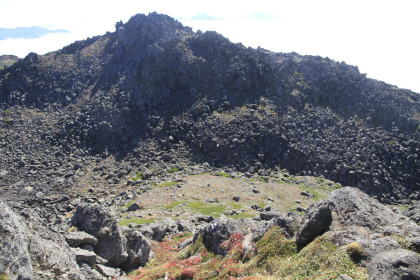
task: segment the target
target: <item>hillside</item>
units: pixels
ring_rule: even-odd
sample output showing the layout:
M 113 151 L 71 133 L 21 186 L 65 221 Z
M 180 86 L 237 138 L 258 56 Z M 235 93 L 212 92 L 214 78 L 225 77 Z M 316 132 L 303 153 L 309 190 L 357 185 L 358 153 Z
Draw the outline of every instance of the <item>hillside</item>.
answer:
M 348 265 L 335 271 L 330 267 L 319 273 L 350 274 L 360 280 L 382 269 L 371 268 L 382 251 L 373 251 L 375 239 L 394 236 L 385 249 L 418 251 L 418 225 L 401 216 L 402 212 L 394 207 L 393 212 L 378 202 L 396 205 L 418 223 L 420 192 L 420 95 L 367 77 L 354 66 L 317 56 L 303 56 L 296 53 L 276 53 L 263 49 L 254 49 L 235 44 L 216 32 L 196 32 L 167 16 L 154 13 L 147 15 L 135 15 L 127 23 L 117 22 L 115 32 L 76 42 L 60 50 L 43 55 L 33 53 L 0 70 L 0 199 L 12 208 L 1 217 L 16 217 L 13 227 L 23 234 L 15 238 L 23 245 L 25 240 L 36 238 L 53 245 L 47 248 L 63 248 L 56 261 L 51 259 L 47 270 L 62 275 L 66 271 L 78 279 L 106 276 L 107 266 L 118 270 L 110 278 L 144 265 L 153 257 L 148 252 L 159 250 L 162 241 L 188 231 L 196 244 L 202 233 L 207 253 L 225 257 L 227 253 L 218 247 L 239 231 L 245 247 L 247 231 L 253 229 L 255 244 L 268 232 L 270 226 L 276 225 L 293 248 L 289 253 L 299 259 L 308 257 L 300 250 L 315 239 L 325 245 L 326 257 L 353 242 L 359 242 L 367 253 L 360 262 L 345 256 L 336 262 L 345 261 Z M 96 263 L 91 255 L 77 255 L 76 262 L 62 235 L 70 230 L 91 235 L 83 248 L 98 255 Z M 250 251 L 251 263 L 248 271 L 231 276 L 268 276 L 273 266 L 253 247 Z M 371 224 L 347 224 L 342 220 L 365 205 L 372 211 Z M 330 221 L 322 231 L 306 239 L 307 223 L 325 216 Z M 53 279 L 49 272 L 43 276 L 33 265 L 20 275 L 33 275 L 27 279 Z M 42 254 L 35 245 L 22 259 L 38 264 Z M 223 236 L 205 237 L 215 219 L 224 230 Z M 344 211 L 337 206 L 345 194 L 351 196 L 355 205 Z M 369 228 L 371 239 L 365 232 L 351 231 L 351 226 Z M 404 221 L 405 232 L 393 229 L 398 220 Z M 356 211 L 353 222 L 366 216 Z M 39 219 L 41 227 L 26 226 Z M 177 269 L 178 279 L 189 279 Z M 234 217 L 240 222 L 227 221 L 225 216 Z M 273 269 L 273 277 L 280 277 L 279 271 Z M 276 212 L 267 219 L 262 213 Z M 127 251 L 127 246 L 137 248 L 135 252 Z M 265 221 L 277 218 L 275 224 Z M 80 247 L 67 240 L 71 247 Z M 170 219 L 179 220 L 175 226 Z

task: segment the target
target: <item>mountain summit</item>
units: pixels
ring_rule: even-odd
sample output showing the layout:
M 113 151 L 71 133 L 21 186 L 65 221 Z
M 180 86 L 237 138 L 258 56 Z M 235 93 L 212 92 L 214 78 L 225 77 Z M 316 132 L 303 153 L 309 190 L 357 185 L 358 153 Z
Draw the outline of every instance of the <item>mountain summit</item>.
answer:
M 406 202 L 420 199 L 420 107 L 419 94 L 368 78 L 355 67 L 318 56 L 304 56 L 294 53 L 274 53 L 261 48 L 255 49 L 232 43 L 217 32 L 194 32 L 169 16 L 153 13 L 148 15 L 135 15 L 127 23 L 117 22 L 115 32 L 76 42 L 60 50 L 43 55 L 31 54 L 0 72 L 0 101 L 3 112 L 0 139 L 2 169 L 9 170 L 10 182 L 29 179 L 20 177 L 36 163 L 39 186 L 34 184 L 35 191 L 46 187 L 40 184 L 49 180 L 44 175 L 59 167 L 64 170 L 73 169 L 72 164 L 66 163 L 66 157 L 88 165 L 94 158 L 103 159 L 112 158 L 120 162 L 159 172 L 159 167 L 174 166 L 180 167 L 197 163 L 237 170 L 251 176 L 267 176 L 279 170 L 286 170 L 292 174 L 317 176 L 359 188 L 385 202 Z M 74 180 L 68 184 L 75 188 L 84 180 L 71 176 Z

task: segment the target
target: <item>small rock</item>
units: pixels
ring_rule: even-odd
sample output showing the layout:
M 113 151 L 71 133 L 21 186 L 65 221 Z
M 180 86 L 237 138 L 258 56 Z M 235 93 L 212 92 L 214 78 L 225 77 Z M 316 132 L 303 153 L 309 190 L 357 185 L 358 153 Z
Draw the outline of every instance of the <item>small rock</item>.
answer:
M 91 251 L 85 250 L 78 248 L 72 248 L 73 253 L 75 254 L 76 258 L 77 261 L 81 261 L 90 265 L 91 266 L 93 266 L 94 265 L 96 261 L 96 257 L 97 257 L 95 253 Z
M 295 209 L 299 212 L 305 212 L 306 210 L 306 209 L 300 206 L 299 206 Z
M 96 245 L 98 242 L 98 240 L 93 236 L 85 232 L 68 232 L 70 233 L 66 233 L 65 238 L 70 247 L 77 247 L 83 244 L 85 244 Z
M 233 199 L 236 203 L 237 202 L 241 199 L 240 198 L 239 196 L 233 196 L 232 200 Z
M 127 210 L 129 211 L 133 211 L 140 210 L 141 208 L 141 206 L 137 203 L 135 202 L 133 203 L 129 206 Z
M 112 268 L 104 265 L 98 264 L 96 265 L 98 269 L 101 274 L 107 277 L 114 278 L 119 277 L 121 275 L 121 271 L 118 269 Z

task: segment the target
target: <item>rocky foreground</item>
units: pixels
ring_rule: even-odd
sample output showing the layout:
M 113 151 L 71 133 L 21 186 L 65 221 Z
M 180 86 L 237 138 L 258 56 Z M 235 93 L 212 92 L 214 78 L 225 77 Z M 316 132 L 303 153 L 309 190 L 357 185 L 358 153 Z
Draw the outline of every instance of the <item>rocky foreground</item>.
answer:
M 216 32 L 195 32 L 168 16 L 153 14 L 133 16 L 127 23 L 117 22 L 115 32 L 76 42 L 60 50 L 44 55 L 31 54 L 20 60 L 12 56 L 0 56 L 0 201 L 2 210 L 0 214 L 0 279 L 235 279 L 333 279 L 419 279 L 420 165 L 420 101 L 419 94 L 368 78 L 355 67 L 326 58 L 279 53 L 234 44 Z
M 124 279 L 138 277 L 135 279 L 186 279 L 186 268 L 198 279 L 218 279 L 256 277 L 251 279 L 288 279 L 287 265 L 283 268 L 261 261 L 267 258 L 266 254 L 281 263 L 283 255 L 288 258 L 309 252 L 319 243 L 321 247 L 314 257 L 322 260 L 326 244 L 342 259 L 330 260 L 339 262 L 333 267 L 323 265 L 303 271 L 308 279 L 330 276 L 339 276 L 344 279 L 420 279 L 420 226 L 403 215 L 396 209 L 392 210 L 354 188 L 347 187 L 333 191 L 326 199 L 313 204 L 308 208 L 303 216 L 296 212 L 274 211 L 268 208 L 254 218 L 233 219 L 223 215 L 218 219 L 200 214 L 191 215 L 189 219 L 165 219 L 142 225 L 119 226 L 115 215 L 111 214 L 103 205 L 96 203 L 81 203 L 77 205 L 74 214 L 67 217 L 65 230 L 60 233 L 46 226 L 35 212 L 29 209 L 13 210 L 2 201 L 0 214 L 1 244 L 1 271 L 6 279 Z M 170 244 L 177 254 L 163 263 L 159 263 L 158 270 L 150 272 L 159 257 L 151 249 L 175 236 L 192 236 Z M 230 272 L 217 271 L 207 272 L 202 268 L 213 258 L 232 260 L 233 240 L 238 251 Z M 270 251 L 263 251 L 262 243 L 273 234 L 273 229 L 282 233 L 281 238 L 291 251 L 283 251 L 273 238 L 268 244 L 274 250 L 280 250 L 278 255 L 270 255 Z M 190 266 L 174 265 L 177 262 L 193 262 Z M 213 256 L 206 261 L 203 257 L 203 251 Z M 130 277 L 123 272 L 133 271 Z M 268 269 L 265 273 L 260 268 Z M 127 211 L 140 210 L 134 208 Z

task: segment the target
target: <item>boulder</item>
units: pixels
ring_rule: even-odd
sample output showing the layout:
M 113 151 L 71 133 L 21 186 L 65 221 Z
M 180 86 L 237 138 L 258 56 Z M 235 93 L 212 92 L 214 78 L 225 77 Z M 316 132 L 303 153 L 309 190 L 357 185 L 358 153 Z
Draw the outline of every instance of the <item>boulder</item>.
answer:
M 0 216 L 0 271 L 9 275 L 15 275 L 20 279 L 34 279 L 31 260 L 28 250 L 27 245 L 29 243 L 29 239 L 27 235 L 27 230 L 26 226 L 20 217 L 16 214 L 4 203 L 0 199 L 0 209 L 1 207 Z
M 169 218 L 166 218 L 162 220 L 148 225 L 153 230 L 153 235 L 151 238 L 156 241 L 160 242 L 164 238 L 166 233 L 169 232 L 175 233 L 178 231 L 178 227 L 177 223 L 173 220 Z
M 129 211 L 133 211 L 140 210 L 141 208 L 141 206 L 137 203 L 135 202 L 131 204 L 127 209 Z
M 255 231 L 259 231 L 266 224 L 250 219 L 241 219 L 235 220 L 228 218 L 222 216 L 222 217 L 212 222 L 199 230 L 194 236 L 193 242 L 195 243 L 202 234 L 203 239 L 203 243 L 206 248 L 211 252 L 215 254 L 223 255 L 226 253 L 224 248 L 220 246 L 224 241 L 228 240 L 231 235 L 235 233 L 240 233 L 244 236 L 250 234 Z
M 71 221 L 72 225 L 76 226 L 79 230 L 84 231 L 94 236 L 98 241 L 94 248 L 95 253 L 108 261 L 107 265 L 114 267 L 119 267 L 128 257 L 126 246 L 126 239 L 118 225 L 117 221 L 114 216 L 109 213 L 103 206 L 92 204 L 81 204 L 76 209 Z
M 85 232 L 69 232 L 65 234 L 65 238 L 70 247 L 78 247 L 81 245 L 85 244 L 96 245 L 98 242 L 98 240 L 93 236 Z
M 91 251 L 85 250 L 78 248 L 72 248 L 72 250 L 76 257 L 76 260 L 79 261 L 83 262 L 92 266 L 94 265 L 96 261 L 96 257 L 97 257 L 95 253 Z
M 17 214 L 4 203 L 0 201 L 0 233 L 0 271 L 10 276 L 13 275 L 12 279 L 70 279 L 81 280 L 85 279 L 76 262 L 75 256 L 66 242 L 63 236 L 51 230 L 43 224 L 38 215 L 30 209 L 22 209 L 21 215 Z
M 296 237 L 296 242 L 298 243 L 305 244 L 310 242 L 318 236 L 326 232 L 329 228 L 332 221 L 332 217 L 328 202 L 322 201 L 312 205 L 307 209 L 305 214 L 302 220 L 302 224 L 300 227 Z
M 406 217 L 394 212 L 388 207 L 382 204 L 356 188 L 347 187 L 333 191 L 327 199 L 327 200 L 315 203 L 308 208 L 304 216 L 296 238 L 297 242 L 303 244 L 309 243 L 318 236 L 329 230 L 332 232 L 338 245 L 342 246 L 360 239 L 368 239 L 372 235 L 378 238 L 391 235 L 398 235 L 410 238 L 420 236 L 420 227 Z
M 415 280 L 420 279 L 420 256 L 413 252 L 402 249 L 397 250 L 393 250 L 379 254 L 374 257 L 369 265 L 367 270 L 369 277 L 369 279 L 374 280 L 402 280 L 400 279 Z
M 153 254 L 151 250 L 151 245 L 149 241 L 138 231 L 128 231 L 126 235 L 127 241 L 127 249 L 128 257 L 126 261 L 121 266 L 126 269 L 130 269 L 135 268 L 139 266 L 144 266 L 149 260 Z

